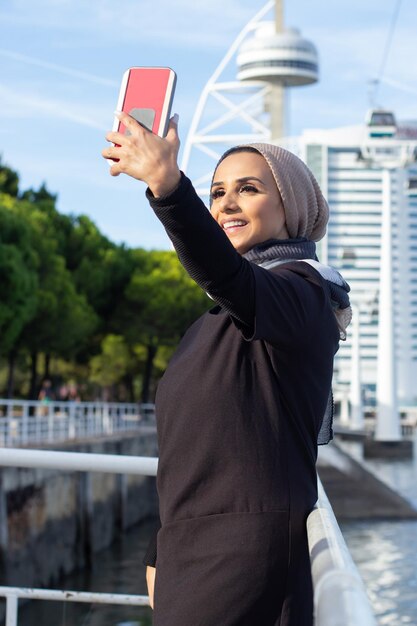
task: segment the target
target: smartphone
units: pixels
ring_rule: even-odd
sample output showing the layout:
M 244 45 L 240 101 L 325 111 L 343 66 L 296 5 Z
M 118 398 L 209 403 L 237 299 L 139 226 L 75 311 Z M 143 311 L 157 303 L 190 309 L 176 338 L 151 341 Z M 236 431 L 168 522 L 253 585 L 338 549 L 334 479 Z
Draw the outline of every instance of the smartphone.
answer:
M 170 67 L 131 67 L 123 75 L 118 101 L 117 109 L 125 112 L 132 116 L 142 125 L 161 137 L 166 135 L 176 83 L 176 74 Z M 125 133 L 125 127 L 116 117 L 112 130 Z

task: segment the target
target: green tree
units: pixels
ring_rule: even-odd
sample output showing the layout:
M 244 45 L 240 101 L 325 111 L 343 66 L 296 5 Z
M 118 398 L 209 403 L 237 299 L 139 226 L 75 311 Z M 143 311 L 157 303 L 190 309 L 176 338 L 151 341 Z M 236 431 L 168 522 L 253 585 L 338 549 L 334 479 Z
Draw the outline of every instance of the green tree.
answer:
M 61 356 L 65 358 L 70 358 L 79 351 L 85 340 L 94 330 L 97 324 L 97 317 L 83 294 L 78 293 L 71 275 L 66 266 L 64 257 L 59 254 L 59 240 L 54 234 L 53 222 L 55 210 L 49 192 L 45 192 L 38 205 L 34 202 L 37 198 L 32 194 L 23 194 L 24 198 L 15 204 L 13 208 L 16 214 L 27 219 L 31 227 L 31 244 L 37 255 L 37 271 L 38 281 L 36 293 L 36 307 L 33 315 L 23 328 L 18 339 L 19 348 L 28 350 L 31 358 L 31 374 L 30 397 L 37 397 L 37 380 L 38 356 L 40 352 L 46 354 L 44 376 L 49 376 L 49 360 L 51 355 Z
M 188 275 L 182 267 L 175 253 L 170 251 L 153 251 L 144 253 L 144 250 L 135 250 L 134 255 L 137 262 L 118 312 L 119 332 L 123 333 L 129 345 L 140 344 L 146 348 L 146 358 L 143 376 L 142 401 L 148 402 L 155 358 L 159 346 L 174 346 L 191 323 L 208 308 L 210 300 Z
M 11 397 L 13 393 L 14 379 L 14 368 L 17 351 L 17 341 L 22 330 L 33 316 L 36 310 L 37 288 L 38 283 L 37 270 L 38 258 L 32 246 L 32 235 L 30 225 L 24 217 L 12 211 L 18 201 L 7 194 L 0 194 L 0 287 L 1 291 L 0 308 L 0 352 L 7 357 L 9 370 L 7 388 L 7 396 Z
M 87 296 L 89 301 L 100 316 L 106 317 L 112 308 L 112 289 L 114 281 L 120 271 L 123 275 L 124 253 L 123 247 L 117 247 L 104 236 L 93 222 L 85 214 L 73 219 L 73 227 L 67 240 L 64 255 L 66 259 L 67 267 L 72 273 L 78 289 Z
M 130 370 L 132 365 L 132 355 L 123 336 L 109 334 L 101 341 L 101 353 L 91 358 L 90 363 L 90 377 L 91 381 L 96 383 L 107 390 L 106 397 L 112 397 L 111 388 L 122 380 Z
M 80 350 L 84 341 L 94 330 L 97 323 L 97 318 L 93 310 L 89 305 L 84 295 L 77 293 L 71 275 L 65 267 L 64 259 L 53 252 L 44 245 L 40 256 L 41 262 L 37 295 L 37 303 L 35 315 L 24 328 L 20 338 L 21 345 L 27 349 L 31 356 L 32 368 L 30 396 L 35 398 L 37 383 L 37 357 L 42 351 L 46 356 L 44 377 L 49 377 L 48 364 L 51 355 L 71 358 Z
M 2 159 L 0 156 L 0 193 L 5 194 L 12 197 L 17 197 L 19 188 L 19 177 L 18 173 L 10 168 L 6 165 L 2 163 Z

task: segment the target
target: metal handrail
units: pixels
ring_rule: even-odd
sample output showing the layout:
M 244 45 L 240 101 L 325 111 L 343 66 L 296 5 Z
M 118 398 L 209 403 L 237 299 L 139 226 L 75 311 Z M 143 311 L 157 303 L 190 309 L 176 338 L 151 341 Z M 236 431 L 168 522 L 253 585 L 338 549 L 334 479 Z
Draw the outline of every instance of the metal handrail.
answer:
M 107 436 L 119 433 L 142 428 L 143 424 L 153 423 L 154 413 L 154 404 L 63 401 L 37 401 L 0 399 L 0 445 L 12 447 L 87 439 L 94 437 Z
M 318 490 L 319 496 L 317 504 L 307 519 L 307 529 L 314 593 L 315 626 L 376 626 L 376 621 L 362 580 L 345 542 L 330 504 L 321 482 L 318 477 Z
M 68 471 L 99 472 L 155 476 L 157 471 L 158 458 L 108 454 L 69 452 L 42 450 L 33 450 L 9 448 L 1 448 L 0 453 L 0 466 L 50 469 Z
M 81 592 L 65 590 L 50 590 L 31 588 L 24 588 L 0 586 L 0 597 L 6 598 L 6 617 L 5 626 L 17 626 L 18 620 L 18 599 L 33 599 L 56 601 L 109 604 L 136 606 L 149 606 L 149 597 L 144 595 L 115 594 L 105 593 L 97 593 Z
M 314 594 L 315 626 L 376 626 L 375 618 L 360 575 L 352 559 L 320 480 L 318 478 L 319 498 L 316 506 L 307 519 L 307 530 L 312 571 Z M 137 474 L 152 476 L 156 474 L 158 459 L 154 457 L 142 457 L 81 453 L 57 452 L 46 450 L 1 449 L 0 454 L 0 466 L 29 467 L 79 471 L 96 471 Z M 6 626 L 15 626 L 16 622 L 6 622 Z M 9 595 L 13 596 L 12 590 Z

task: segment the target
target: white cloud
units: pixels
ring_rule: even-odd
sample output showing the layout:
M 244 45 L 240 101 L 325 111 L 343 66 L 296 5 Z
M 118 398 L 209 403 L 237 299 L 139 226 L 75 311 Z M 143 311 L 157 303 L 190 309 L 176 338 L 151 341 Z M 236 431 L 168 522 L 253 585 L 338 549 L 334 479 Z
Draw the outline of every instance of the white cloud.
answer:
M 28 65 L 39 67 L 47 70 L 51 70 L 60 74 L 72 77 L 77 79 L 86 81 L 93 84 L 97 84 L 114 88 L 118 86 L 116 82 L 93 74 L 71 69 L 65 66 L 45 61 L 32 56 L 24 55 L 10 50 L 0 49 L 0 56 Z
M 30 12 L 26 0 L 14 0 L 8 13 L 4 10 L 0 13 L 0 22 L 7 25 L 35 28 L 40 30 L 87 33 L 93 35 L 96 42 L 100 39 L 109 43 L 109 53 L 118 42 L 148 43 L 187 48 L 194 46 L 216 48 L 225 48 L 256 11 L 243 6 L 239 0 L 212 0 L 208 2 L 196 2 L 192 0 L 159 0 L 156 6 L 155 0 L 126 0 L 116 3 L 112 0 L 103 0 L 99 3 L 88 3 L 48 0 L 37 0 L 35 7 Z M 159 15 L 165 16 L 158 20 Z
M 108 113 L 104 109 L 100 112 L 96 107 L 92 107 L 88 108 L 84 105 L 81 106 L 61 100 L 40 96 L 34 92 L 8 87 L 4 85 L 0 85 L 0 114 L 3 119 L 30 118 L 37 117 L 62 119 L 83 126 L 102 131 L 107 129 L 109 125 L 108 120 Z
M 375 77 L 379 71 L 382 61 L 384 48 L 386 41 L 386 26 L 371 25 L 356 27 L 346 25 L 332 31 L 324 28 L 316 28 L 310 34 L 313 41 L 317 44 L 323 64 L 331 69 L 336 78 L 351 78 L 359 73 L 368 75 L 370 79 Z M 417 42 L 414 28 L 407 25 L 402 27 L 393 39 L 385 68 L 385 72 L 390 74 L 394 71 L 399 80 L 417 79 L 417 67 L 411 60 L 417 56 Z

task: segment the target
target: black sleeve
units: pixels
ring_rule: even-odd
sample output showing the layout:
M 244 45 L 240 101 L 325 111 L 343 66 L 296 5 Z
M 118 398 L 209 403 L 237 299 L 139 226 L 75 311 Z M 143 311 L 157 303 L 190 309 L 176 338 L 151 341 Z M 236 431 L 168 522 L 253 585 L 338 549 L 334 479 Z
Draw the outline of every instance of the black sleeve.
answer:
M 189 179 L 183 173 L 180 182 L 176 189 L 168 196 L 156 198 L 147 189 L 147 197 L 156 215 L 163 225 L 176 250 L 181 263 L 189 274 L 214 300 L 245 325 L 251 326 L 254 313 L 254 285 L 251 264 L 238 254 L 221 228 L 213 218 L 197 194 Z
M 335 346 L 339 342 L 339 331 L 331 305 L 330 296 L 326 283 L 319 273 L 307 263 L 300 261 L 293 261 L 281 265 L 269 271 L 255 265 L 252 266 L 255 287 L 253 324 L 249 334 L 244 326 L 240 329 L 246 340 L 262 340 L 282 349 L 307 351 L 310 345 L 314 346 L 316 341 L 330 340 Z M 235 322 L 238 327 L 240 322 Z
M 145 553 L 143 560 L 143 564 L 147 566 L 156 567 L 157 553 L 157 536 L 162 524 L 158 521 L 153 534 L 151 538 Z
M 236 251 L 225 234 L 197 195 L 189 179 L 183 173 L 176 189 L 166 197 L 155 198 L 148 189 L 147 197 L 156 215 L 162 223 L 176 250 L 182 264 L 192 278 L 219 304 L 231 315 L 234 322 L 246 340 L 260 339 L 282 347 L 294 348 L 319 331 L 325 320 L 328 334 L 329 323 L 336 330 L 328 292 L 324 282 L 319 273 L 308 264 L 300 262 L 289 262 L 271 270 L 267 270 L 249 262 Z

